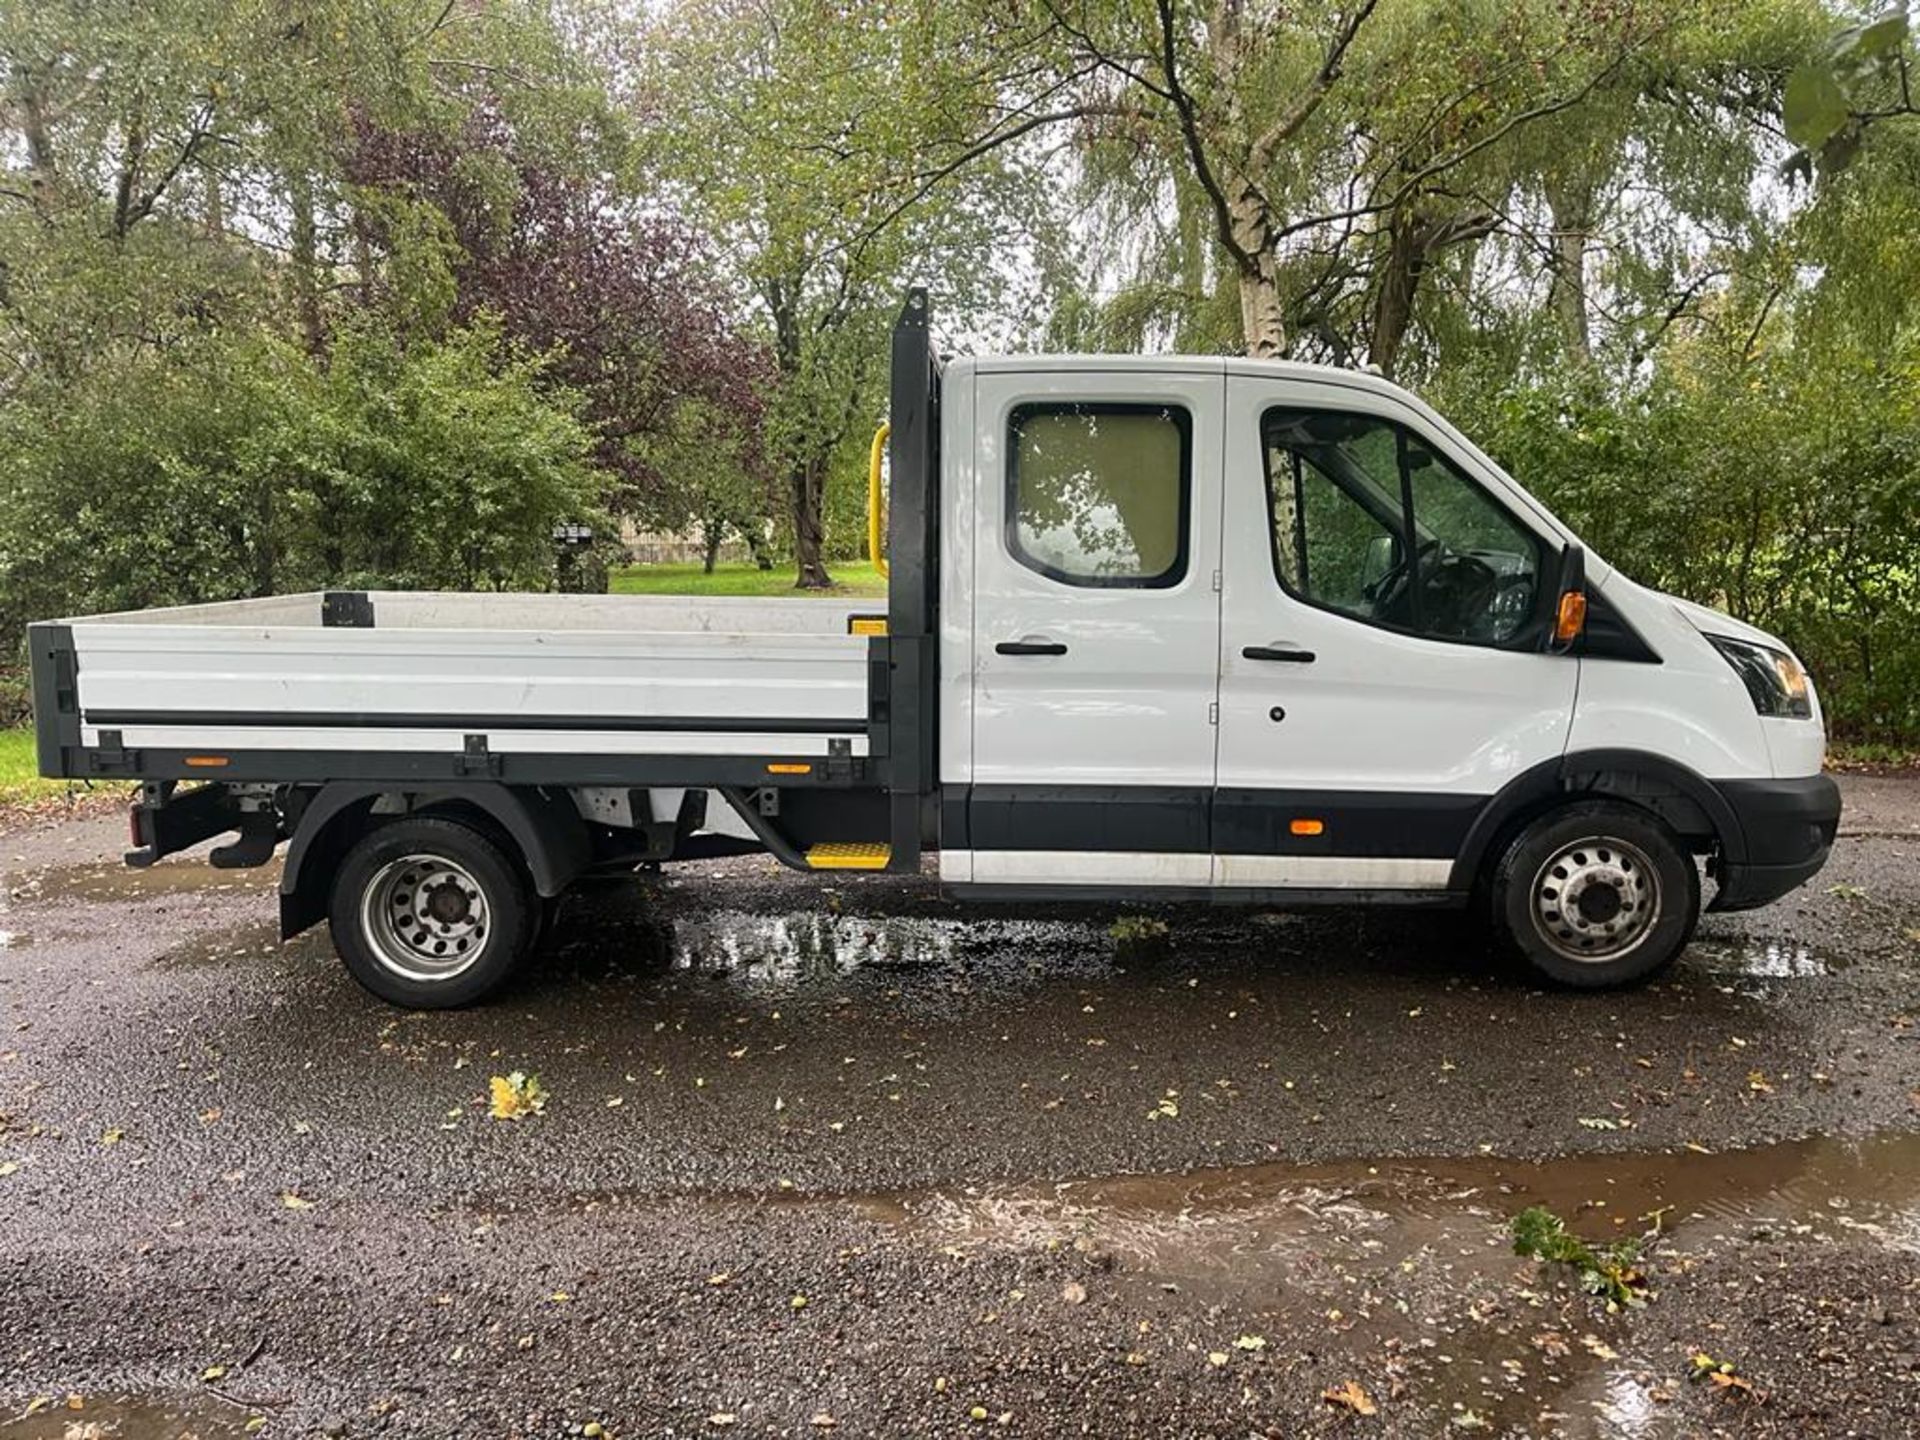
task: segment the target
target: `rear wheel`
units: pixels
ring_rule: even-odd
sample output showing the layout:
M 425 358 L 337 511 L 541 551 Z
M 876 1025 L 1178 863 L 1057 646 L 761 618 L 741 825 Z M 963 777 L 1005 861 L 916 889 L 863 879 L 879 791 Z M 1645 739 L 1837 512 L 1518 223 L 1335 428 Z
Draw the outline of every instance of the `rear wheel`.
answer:
M 538 930 L 537 901 L 518 869 L 494 841 L 469 825 L 432 816 L 397 820 L 368 833 L 349 851 L 335 879 L 328 915 L 335 946 L 355 980 L 379 998 L 408 1008 L 448 1008 L 474 1003 L 500 986 L 532 945 Z
M 1575 803 L 1536 819 L 1512 840 L 1496 866 L 1489 892 L 1491 919 L 1506 946 L 1558 983 L 1583 988 L 1604 988 L 1644 979 L 1669 965 L 1687 944 L 1701 907 L 1699 877 L 1691 855 L 1659 817 L 1633 807 L 1604 801 Z

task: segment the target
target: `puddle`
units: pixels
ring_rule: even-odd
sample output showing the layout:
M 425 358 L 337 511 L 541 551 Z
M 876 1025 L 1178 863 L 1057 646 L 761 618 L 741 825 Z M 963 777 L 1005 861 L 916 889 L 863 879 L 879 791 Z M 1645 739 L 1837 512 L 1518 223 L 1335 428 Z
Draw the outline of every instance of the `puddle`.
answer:
M 116 861 L 55 867 L 25 873 L 10 886 L 14 902 L 41 903 L 64 900 L 97 901 L 137 901 L 165 895 L 214 892 L 257 891 L 277 884 L 278 868 L 271 865 L 251 870 L 219 870 L 206 863 L 169 861 L 140 870 Z
M 1544 1283 L 1542 1270 L 1511 1253 L 1509 1221 L 1528 1205 L 1547 1205 L 1590 1241 L 1639 1235 L 1659 1224 L 1649 1263 L 1655 1289 L 1686 1284 L 1669 1268 L 1740 1241 L 1854 1244 L 1920 1256 L 1920 1133 L 1850 1143 L 1819 1139 L 1722 1154 L 1584 1156 L 1537 1162 L 1481 1158 L 1298 1166 L 1280 1165 L 864 1198 L 856 1209 L 959 1258 L 974 1249 L 1078 1249 L 1134 1291 L 1136 1308 L 1167 1288 L 1233 1316 L 1232 1324 L 1280 1323 L 1295 1333 L 1321 1333 L 1329 1346 L 1411 1385 L 1410 1397 L 1438 1417 L 1470 1414 L 1492 1434 L 1634 1437 L 1667 1432 L 1642 1372 L 1612 1364 L 1627 1346 L 1626 1325 L 1571 1289 Z
M 82 1398 L 81 1408 L 71 1408 L 66 1394 L 40 1398 L 51 1401 L 33 1413 L 0 1422 L 0 1430 L 11 1440 L 227 1440 L 249 1435 L 246 1425 L 251 1416 L 271 1413 L 238 1403 L 226 1404 L 192 1394 L 173 1398 L 142 1397 Z M 17 1414 L 33 1402 L 32 1396 L 11 1411 Z
M 1032 1245 L 1087 1238 L 1140 1272 L 1162 1277 L 1214 1275 L 1237 1286 L 1265 1255 L 1283 1260 L 1305 1248 L 1369 1248 L 1368 1237 L 1390 1237 L 1398 1244 L 1436 1238 L 1471 1248 L 1484 1242 L 1490 1225 L 1504 1247 L 1507 1219 L 1528 1205 L 1546 1204 L 1592 1238 L 1641 1233 L 1658 1211 L 1663 1236 L 1696 1244 L 1717 1228 L 1732 1235 L 1839 1239 L 1865 1236 L 1883 1247 L 1920 1255 L 1920 1134 L 1897 1134 L 1855 1144 L 1822 1138 L 1717 1154 L 1579 1155 L 1540 1162 L 1480 1158 L 1313 1166 L 1261 1165 L 1167 1176 L 1118 1177 L 1036 1186 L 985 1187 L 965 1193 L 871 1198 L 858 1203 L 869 1217 L 937 1234 L 947 1241 Z
M 1688 958 L 1712 974 L 1768 979 L 1817 978 L 1844 971 L 1853 965 L 1853 960 L 1798 943 L 1781 941 L 1739 943 L 1696 939 L 1689 948 Z
M 620 915 L 574 910 L 552 946 L 561 957 L 591 964 L 603 955 L 641 958 L 666 969 L 691 976 L 723 977 L 753 986 L 790 987 L 838 983 L 860 974 L 884 975 L 1000 968 L 1025 974 L 1044 957 L 1047 974 L 1057 977 L 1077 959 L 1089 967 L 1107 967 L 1114 957 L 1114 944 L 1102 928 L 1086 922 L 1009 920 L 978 917 L 863 916 L 814 911 L 774 914 L 719 910 L 693 917 Z

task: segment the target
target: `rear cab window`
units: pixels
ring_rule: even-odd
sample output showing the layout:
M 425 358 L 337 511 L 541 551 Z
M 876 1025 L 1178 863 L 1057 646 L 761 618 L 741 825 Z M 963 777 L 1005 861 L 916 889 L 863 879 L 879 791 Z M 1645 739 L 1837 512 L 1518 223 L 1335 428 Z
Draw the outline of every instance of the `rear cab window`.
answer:
M 1178 585 L 1187 573 L 1191 501 L 1192 419 L 1183 407 L 1168 405 L 1078 402 L 1022 404 L 1010 413 L 1007 475 L 1006 542 L 1011 555 L 1025 567 L 1065 585 L 1107 588 L 1166 588 Z

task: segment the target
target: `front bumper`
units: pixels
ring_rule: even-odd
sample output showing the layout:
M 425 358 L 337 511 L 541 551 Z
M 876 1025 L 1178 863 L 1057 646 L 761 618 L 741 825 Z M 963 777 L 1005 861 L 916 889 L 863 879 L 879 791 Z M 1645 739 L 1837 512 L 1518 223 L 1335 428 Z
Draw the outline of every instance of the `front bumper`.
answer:
M 1718 874 L 1719 890 L 1709 909 L 1717 911 L 1747 910 L 1771 902 L 1807 881 L 1825 865 L 1836 834 L 1842 807 L 1838 787 L 1829 776 L 1819 775 L 1786 779 L 1717 781 L 1715 786 L 1739 825 L 1743 842 L 1736 856 L 1733 845 L 1723 845 Z

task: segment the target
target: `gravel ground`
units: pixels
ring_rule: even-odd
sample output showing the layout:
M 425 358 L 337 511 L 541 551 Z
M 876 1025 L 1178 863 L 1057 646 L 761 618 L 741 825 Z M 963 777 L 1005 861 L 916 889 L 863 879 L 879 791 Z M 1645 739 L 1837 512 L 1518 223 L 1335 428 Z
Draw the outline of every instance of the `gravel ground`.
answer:
M 455 1436 L 992 1433 L 1039 1435 L 1875 1435 L 1920 1434 L 1920 780 L 1847 776 L 1845 837 L 1816 883 L 1765 911 L 1704 920 L 1696 946 L 1662 983 L 1619 995 L 1564 995 L 1492 967 L 1461 927 L 1431 916 L 1167 911 L 1164 943 L 1117 944 L 1110 911 L 960 911 L 923 883 L 822 883 L 751 860 L 696 865 L 571 900 L 542 959 L 503 1000 L 470 1013 L 402 1015 L 359 993 L 318 935 L 273 943 L 273 872 L 215 872 L 188 856 L 143 873 L 120 869 L 118 819 L 73 819 L 0 836 L 0 1436 L 413 1434 Z M 1596 1240 L 1659 1228 L 1643 1262 L 1653 1301 L 1614 1316 L 1562 1271 L 1511 1255 L 1508 1220 L 1538 1201 Z M 487 1117 L 489 1076 L 536 1072 L 551 1095 L 543 1113 L 510 1124 Z M 1693 1379 L 1700 1352 L 1732 1368 Z

